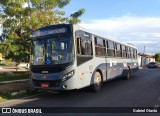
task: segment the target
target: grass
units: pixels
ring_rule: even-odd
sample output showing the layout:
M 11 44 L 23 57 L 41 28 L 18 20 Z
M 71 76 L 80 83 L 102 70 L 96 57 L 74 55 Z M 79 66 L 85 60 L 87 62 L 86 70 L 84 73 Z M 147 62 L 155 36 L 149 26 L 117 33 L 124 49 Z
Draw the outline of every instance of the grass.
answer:
M 9 100 L 5 98 L 0 96 L 0 102 L 3 102 Z
M 0 66 L 15 66 L 16 64 L 16 62 L 12 62 L 2 61 L 0 62 Z
M 0 66 L 5 66 L 7 64 L 4 63 L 0 63 Z
M 28 79 L 29 77 L 29 73 L 27 72 L 14 72 L 12 73 L 6 73 L 0 74 L 0 82 L 7 81 L 15 80 L 24 79 Z
M 5 101 L 14 99 L 18 99 L 29 96 L 34 95 L 42 92 L 35 90 L 32 91 L 28 90 L 26 90 L 28 91 L 24 94 L 19 95 L 19 94 L 15 96 L 11 96 L 11 92 L 14 92 L 16 90 L 12 91 L 9 91 L 5 93 L 0 93 L 0 102 L 4 102 Z

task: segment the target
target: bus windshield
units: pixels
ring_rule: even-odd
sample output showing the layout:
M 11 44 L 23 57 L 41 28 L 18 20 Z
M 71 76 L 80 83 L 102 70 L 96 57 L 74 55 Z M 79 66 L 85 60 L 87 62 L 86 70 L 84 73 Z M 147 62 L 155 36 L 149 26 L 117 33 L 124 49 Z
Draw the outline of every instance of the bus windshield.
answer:
M 38 39 L 34 41 L 34 51 L 33 56 L 34 60 L 33 65 L 49 65 L 60 64 L 69 63 L 73 61 L 74 60 L 73 43 L 73 38 L 68 36 L 69 37 L 53 37 L 46 39 L 40 40 Z

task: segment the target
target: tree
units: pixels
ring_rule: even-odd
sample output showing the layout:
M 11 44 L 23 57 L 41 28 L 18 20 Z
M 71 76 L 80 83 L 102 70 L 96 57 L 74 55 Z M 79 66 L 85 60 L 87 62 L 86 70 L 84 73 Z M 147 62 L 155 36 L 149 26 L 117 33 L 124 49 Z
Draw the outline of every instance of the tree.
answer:
M 8 51 L 6 55 L 12 57 L 15 61 L 19 62 L 23 60 L 25 60 L 25 61 L 29 59 L 30 49 L 31 45 L 29 41 L 26 40 L 28 40 L 30 36 L 32 31 L 36 30 L 38 28 L 50 25 L 62 23 L 71 23 L 75 24 L 80 22 L 80 21 L 79 17 L 86 11 L 83 9 L 81 9 L 67 17 L 65 17 L 65 11 L 61 10 L 63 7 L 70 3 L 70 0 L 2 0 L 0 1 L 1 9 L 0 13 L 1 15 L 4 20 L 3 27 L 3 32 L 1 38 L 4 42 L 2 43 L 4 44 L 3 49 L 5 49 L 5 54 L 7 50 Z M 12 55 L 8 54 L 12 53 Z
M 155 60 L 160 63 L 160 53 L 156 53 L 155 56 Z

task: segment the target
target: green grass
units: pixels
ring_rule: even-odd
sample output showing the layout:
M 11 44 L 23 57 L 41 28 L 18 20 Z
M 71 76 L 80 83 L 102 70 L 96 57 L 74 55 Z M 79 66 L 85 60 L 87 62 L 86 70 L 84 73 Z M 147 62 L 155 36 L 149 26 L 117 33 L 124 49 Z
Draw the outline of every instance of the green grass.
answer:
M 0 63 L 0 66 L 5 66 L 7 64 L 4 63 Z
M 3 102 L 9 100 L 18 99 L 29 96 L 41 93 L 41 91 L 33 90 L 34 91 L 27 90 L 27 93 L 20 95 L 19 94 L 15 96 L 11 96 L 11 94 L 10 93 L 14 91 L 9 91 L 5 93 L 0 93 L 0 102 Z
M 24 79 L 28 79 L 29 77 L 29 73 L 27 72 L 15 72 L 13 73 L 6 73 L 0 74 L 0 82 L 7 81 L 15 80 Z
M 0 96 L 0 102 L 3 102 L 9 100 Z
M 16 62 L 12 62 L 2 61 L 0 62 L 0 66 L 15 66 L 16 64 Z

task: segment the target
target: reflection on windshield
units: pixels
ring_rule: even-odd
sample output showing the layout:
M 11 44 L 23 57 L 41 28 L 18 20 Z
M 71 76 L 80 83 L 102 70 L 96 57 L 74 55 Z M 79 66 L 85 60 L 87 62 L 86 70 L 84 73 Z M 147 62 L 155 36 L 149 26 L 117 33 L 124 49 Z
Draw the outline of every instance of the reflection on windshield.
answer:
M 34 64 L 36 65 L 40 65 L 44 64 L 44 55 L 45 57 L 44 49 L 44 45 L 45 41 L 35 41 L 34 44 L 35 45 L 34 48 Z
M 72 38 L 68 37 L 62 37 L 58 38 L 52 38 L 45 40 L 34 41 L 34 65 L 44 65 L 44 64 L 48 65 L 57 64 L 61 64 L 68 63 L 73 61 L 73 48 L 72 50 L 73 46 L 73 42 Z

